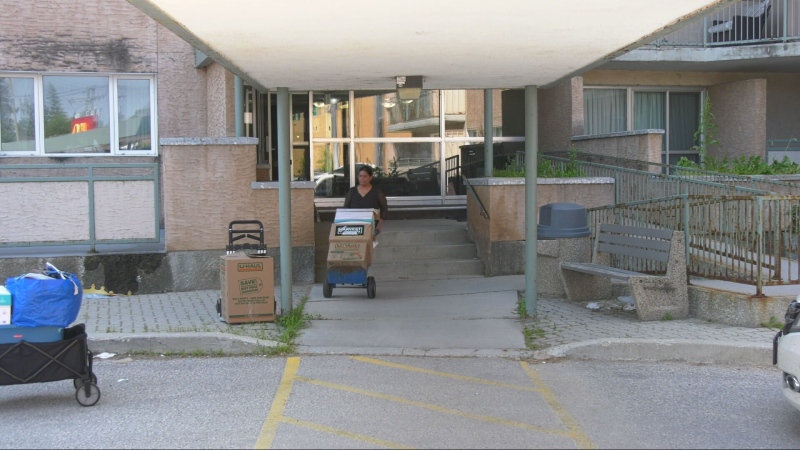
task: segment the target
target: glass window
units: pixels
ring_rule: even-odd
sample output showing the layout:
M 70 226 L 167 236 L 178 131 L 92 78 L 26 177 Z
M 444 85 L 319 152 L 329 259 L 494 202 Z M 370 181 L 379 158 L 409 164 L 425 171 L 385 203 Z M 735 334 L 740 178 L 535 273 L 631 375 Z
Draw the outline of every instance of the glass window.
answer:
M 120 150 L 152 150 L 150 80 L 144 79 L 119 79 L 117 84 L 118 132 L 119 138 L 118 142 Z
M 155 155 L 157 151 L 154 77 L 146 75 L 85 75 L 81 74 L 61 75 L 33 74 L 28 75 L 0 74 L 0 154 L 7 156 L 24 155 L 68 156 L 79 154 Z
M 355 137 L 359 138 L 380 137 L 406 138 L 413 137 L 436 137 L 440 136 L 439 111 L 439 90 L 422 90 L 418 100 L 399 100 L 394 91 L 376 94 L 369 93 L 356 96 L 354 113 Z
M 34 79 L 18 77 L 0 77 L 0 151 L 9 152 L 35 152 L 35 122 Z
M 350 174 L 348 165 L 349 145 L 345 143 L 335 143 L 314 143 L 314 180 L 316 184 L 315 191 L 315 197 L 339 197 L 343 198 L 346 194 L 350 186 Z M 360 167 L 357 163 L 356 170 Z
M 314 139 L 325 138 L 344 138 L 349 137 L 348 112 L 349 93 L 346 91 L 333 91 L 329 92 L 315 92 L 313 95 L 312 114 L 313 118 L 312 125 L 312 131 Z
M 485 137 L 484 108 L 484 90 L 450 90 L 444 91 L 445 105 L 445 126 L 447 137 Z M 492 91 L 493 137 L 501 137 L 503 133 L 502 126 L 503 122 L 502 99 L 504 90 L 496 89 Z
M 440 179 L 439 144 L 427 142 L 403 143 L 358 143 L 355 148 L 356 164 L 370 164 L 374 166 L 375 184 L 380 185 L 387 197 L 416 196 L 441 196 Z
M 584 117 L 585 135 L 605 134 L 614 132 L 625 131 L 627 128 L 627 102 L 626 89 L 584 89 Z
M 700 116 L 700 93 L 696 92 L 689 93 L 670 93 L 669 102 L 669 151 L 689 151 L 696 144 L 695 139 L 695 134 L 698 128 L 698 120 Z
M 45 153 L 109 153 L 111 149 L 109 118 L 109 77 L 43 76 L 44 149 Z

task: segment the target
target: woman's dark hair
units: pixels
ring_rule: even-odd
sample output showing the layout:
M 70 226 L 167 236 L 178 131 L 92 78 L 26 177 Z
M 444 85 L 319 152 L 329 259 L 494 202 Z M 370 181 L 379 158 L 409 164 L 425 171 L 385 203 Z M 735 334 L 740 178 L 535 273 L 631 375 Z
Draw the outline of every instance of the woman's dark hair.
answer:
M 370 176 L 372 177 L 373 175 L 373 168 L 367 165 L 363 165 L 361 168 L 359 168 L 358 172 L 364 171 L 365 172 Z

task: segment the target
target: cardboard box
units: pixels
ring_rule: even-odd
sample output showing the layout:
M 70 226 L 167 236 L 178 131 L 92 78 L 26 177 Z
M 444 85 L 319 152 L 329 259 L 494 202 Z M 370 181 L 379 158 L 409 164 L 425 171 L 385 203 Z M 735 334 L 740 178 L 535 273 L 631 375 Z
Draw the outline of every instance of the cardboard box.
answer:
M 10 293 L 5 286 L 0 286 L 0 325 L 11 325 L 11 313 L 12 301 Z
M 271 322 L 275 321 L 274 274 L 274 262 L 272 257 L 251 257 L 239 252 L 234 254 L 222 256 L 220 263 L 221 303 L 220 307 L 222 320 L 228 323 Z
M 327 268 L 360 268 L 366 270 L 371 264 L 373 249 L 374 222 L 377 217 L 377 211 L 369 209 L 339 209 L 336 214 L 329 238 L 329 250 L 327 260 Z
M 32 327 L 19 327 L 12 325 L 2 325 L 0 328 L 0 344 L 12 344 L 17 343 L 23 340 L 29 342 L 36 343 L 53 342 L 63 340 L 63 328 L 54 326 Z

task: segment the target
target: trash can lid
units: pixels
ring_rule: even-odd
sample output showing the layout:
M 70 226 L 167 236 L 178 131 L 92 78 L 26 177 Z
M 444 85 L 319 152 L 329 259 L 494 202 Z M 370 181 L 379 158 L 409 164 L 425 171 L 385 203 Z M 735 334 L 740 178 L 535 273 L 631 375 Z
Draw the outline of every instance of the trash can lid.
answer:
M 591 233 L 588 224 L 585 207 L 574 203 L 551 203 L 540 207 L 539 222 L 537 226 L 537 238 L 542 239 L 572 238 L 589 236 Z

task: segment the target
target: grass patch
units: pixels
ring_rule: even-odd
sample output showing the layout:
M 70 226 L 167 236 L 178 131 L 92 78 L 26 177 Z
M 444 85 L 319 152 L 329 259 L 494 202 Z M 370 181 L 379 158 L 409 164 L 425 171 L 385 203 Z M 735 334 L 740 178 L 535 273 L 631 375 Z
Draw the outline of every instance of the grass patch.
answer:
M 666 313 L 662 318 L 663 321 L 669 321 L 673 320 L 673 318 L 670 313 Z
M 535 340 L 545 338 L 545 332 L 542 328 L 525 327 L 523 330 L 525 341 L 526 348 L 531 350 L 535 350 L 539 347 Z
M 779 321 L 773 316 L 771 316 L 768 322 L 764 323 L 761 323 L 761 326 L 764 327 L 774 329 L 779 329 L 783 328 L 783 324 Z

